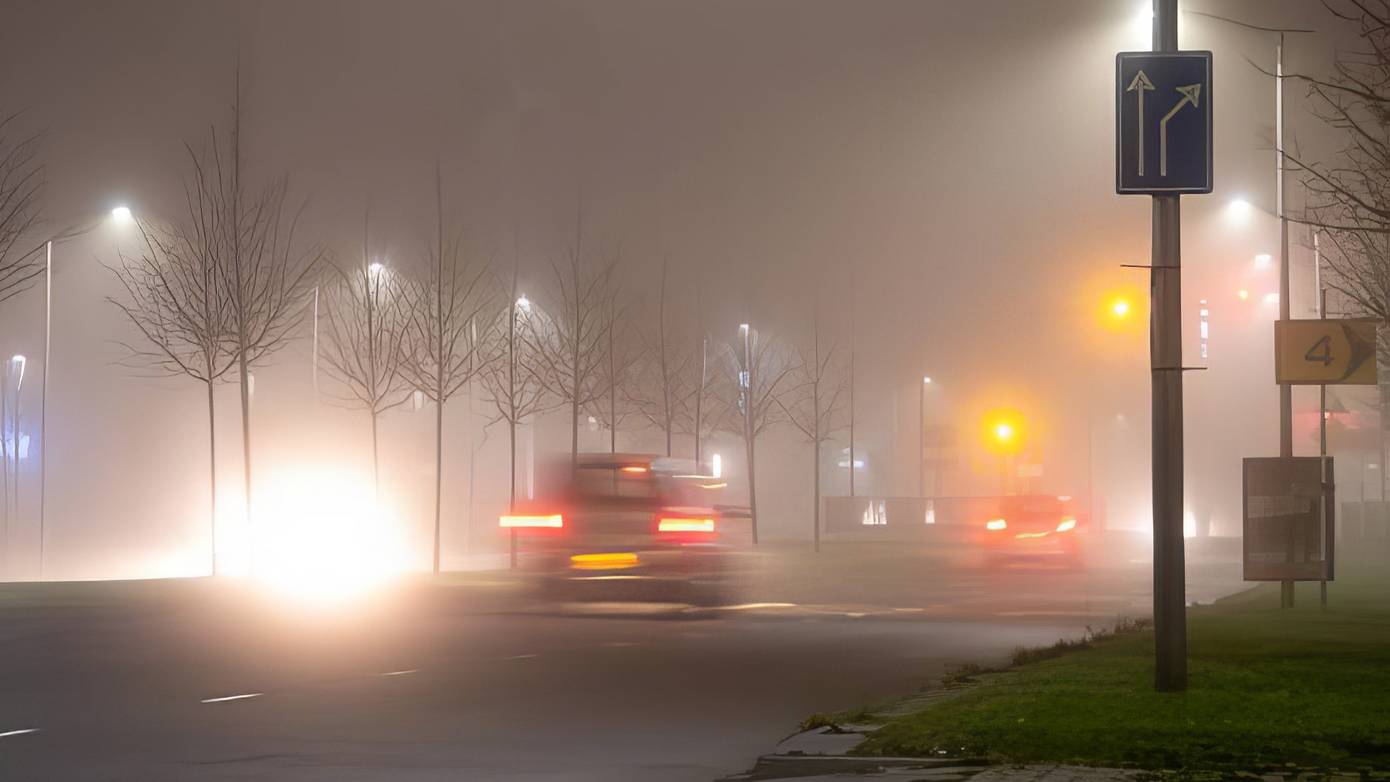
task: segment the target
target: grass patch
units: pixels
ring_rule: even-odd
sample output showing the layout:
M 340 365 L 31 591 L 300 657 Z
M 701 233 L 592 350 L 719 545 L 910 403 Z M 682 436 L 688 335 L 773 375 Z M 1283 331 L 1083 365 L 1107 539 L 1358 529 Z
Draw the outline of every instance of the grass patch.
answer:
M 889 720 L 856 751 L 862 754 L 980 756 L 1001 762 L 1068 763 L 1162 769 L 1243 770 L 1296 766 L 1347 771 L 1390 768 L 1390 590 L 1383 582 L 1354 578 L 1331 585 L 1331 609 L 1319 611 L 1314 590 L 1303 586 L 1300 607 L 1288 612 L 1278 609 L 1277 586 L 1268 586 L 1189 611 L 1189 692 L 1163 695 L 1152 691 L 1152 633 L 1147 624 L 1123 626 L 1114 631 L 1015 654 L 1013 668 L 990 677 L 968 692 Z M 961 670 L 955 677 L 964 681 L 985 670 Z

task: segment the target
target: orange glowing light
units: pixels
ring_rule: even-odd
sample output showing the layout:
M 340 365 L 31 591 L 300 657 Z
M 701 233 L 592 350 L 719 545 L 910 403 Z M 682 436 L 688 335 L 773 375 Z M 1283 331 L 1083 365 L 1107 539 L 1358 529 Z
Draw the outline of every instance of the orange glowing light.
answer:
M 639 563 L 639 558 L 637 554 L 629 552 L 620 552 L 616 553 L 574 554 L 570 558 L 572 568 L 580 570 L 616 570 L 636 567 Z
M 647 473 L 649 469 L 645 466 L 639 465 L 630 465 L 621 467 L 621 471 L 625 473 L 640 474 Z

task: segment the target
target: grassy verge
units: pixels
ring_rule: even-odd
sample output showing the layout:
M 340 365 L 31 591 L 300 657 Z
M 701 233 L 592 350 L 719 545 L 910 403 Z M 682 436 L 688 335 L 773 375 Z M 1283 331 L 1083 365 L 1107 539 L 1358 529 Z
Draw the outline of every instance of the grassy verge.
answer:
M 1001 762 L 1054 762 L 1161 769 L 1255 770 L 1279 766 L 1343 770 L 1390 769 L 1390 585 L 1363 577 L 1331 584 L 1331 608 L 1319 611 L 1315 587 L 1302 585 L 1299 608 L 1280 611 L 1275 584 L 1189 611 L 1190 690 L 1182 694 L 1159 694 L 1152 690 L 1152 632 L 1146 625 L 1041 652 L 1019 652 L 1012 667 L 1001 672 L 971 671 L 955 678 L 978 682 L 954 697 L 940 699 L 915 710 L 881 718 L 883 724 L 857 751 L 864 754 L 986 757 Z

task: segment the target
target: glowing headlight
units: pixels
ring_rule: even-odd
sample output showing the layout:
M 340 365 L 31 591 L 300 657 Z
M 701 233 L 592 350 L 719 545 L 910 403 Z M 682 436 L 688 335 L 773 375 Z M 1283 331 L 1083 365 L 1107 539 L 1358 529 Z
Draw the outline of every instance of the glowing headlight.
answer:
M 1065 532 L 1074 529 L 1076 525 L 1075 519 L 1069 518 L 1062 520 L 1056 528 L 1056 532 Z
M 988 531 L 995 531 L 1003 530 L 1007 528 L 1007 524 L 1006 520 L 1001 518 L 1002 519 L 997 519 L 989 520 L 985 525 Z

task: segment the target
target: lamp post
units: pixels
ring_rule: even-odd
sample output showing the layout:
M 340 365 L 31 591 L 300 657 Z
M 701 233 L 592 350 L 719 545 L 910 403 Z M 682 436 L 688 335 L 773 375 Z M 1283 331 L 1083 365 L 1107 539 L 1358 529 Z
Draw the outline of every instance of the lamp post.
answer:
M 45 297 L 44 348 L 41 385 L 39 443 L 40 463 L 39 490 L 39 544 L 38 559 L 39 579 L 43 580 L 45 559 L 46 519 L 46 475 L 47 453 L 46 428 L 46 404 L 51 362 L 52 304 L 53 283 L 52 278 L 53 249 L 55 243 L 82 236 L 96 228 L 101 220 L 94 220 L 84 226 L 71 228 L 45 242 Z M 135 219 L 130 208 L 124 205 L 118 205 L 110 211 L 110 221 L 119 227 L 134 223 Z
M 13 503 L 16 519 L 20 514 L 21 510 L 20 497 L 20 490 L 21 420 L 21 411 L 22 387 L 27 361 L 25 355 L 15 355 L 10 359 L 12 370 L 16 375 L 17 379 L 15 388 L 14 407 L 14 414 L 12 427 L 11 444 L 13 451 L 14 472 L 15 480 L 13 496 Z
M 1280 258 L 1279 321 L 1290 320 L 1290 282 L 1289 229 L 1286 207 L 1284 124 L 1284 52 L 1286 35 L 1314 33 L 1312 29 L 1292 28 L 1277 28 L 1256 25 L 1217 15 L 1195 11 L 1189 13 L 1260 32 L 1279 35 L 1275 52 L 1276 68 L 1275 112 L 1276 190 L 1276 211 L 1280 226 Z M 1293 454 L 1292 433 L 1292 386 L 1284 382 L 1280 386 L 1280 457 L 1291 458 Z M 1281 607 L 1291 608 L 1294 604 L 1294 581 L 1282 581 L 1281 586 Z
M 926 393 L 932 382 L 932 377 L 923 375 L 919 390 L 919 441 L 918 454 L 919 458 L 918 481 L 918 496 L 926 498 L 925 487 L 926 459 L 925 453 L 926 445 Z M 938 487 L 934 486 L 934 492 L 938 491 Z

